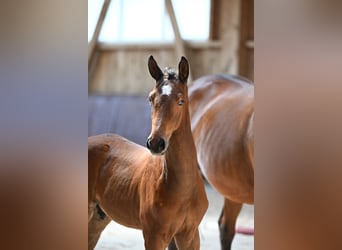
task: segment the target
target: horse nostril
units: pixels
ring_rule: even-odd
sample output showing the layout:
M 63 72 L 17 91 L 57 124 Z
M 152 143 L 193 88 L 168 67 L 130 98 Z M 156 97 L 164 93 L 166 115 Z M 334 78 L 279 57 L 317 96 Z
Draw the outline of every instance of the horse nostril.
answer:
M 158 151 L 161 152 L 165 149 L 165 141 L 161 138 L 158 143 Z
M 151 149 L 151 144 L 150 146 L 151 140 L 151 138 L 148 138 L 146 144 L 147 148 L 150 149 Z
M 159 154 L 163 152 L 165 150 L 166 144 L 165 140 L 161 138 L 157 137 L 153 138 L 149 137 L 146 142 L 147 149 L 149 149 L 152 153 Z

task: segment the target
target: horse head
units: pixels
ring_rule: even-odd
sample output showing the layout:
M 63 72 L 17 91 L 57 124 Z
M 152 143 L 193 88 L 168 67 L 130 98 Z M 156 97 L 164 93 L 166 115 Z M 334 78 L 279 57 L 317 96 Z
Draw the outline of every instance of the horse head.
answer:
M 185 112 L 188 108 L 187 85 L 187 81 L 189 73 L 189 65 L 187 60 L 183 56 L 181 59 L 178 66 L 178 74 L 171 68 L 165 68 L 163 72 L 151 55 L 148 62 L 148 68 L 151 75 L 156 81 L 155 85 L 149 96 L 149 101 L 151 106 L 152 126 L 151 132 L 147 140 L 147 148 L 154 154 L 161 155 L 165 153 L 168 147 L 169 141 L 173 134 L 179 127 L 182 122 Z

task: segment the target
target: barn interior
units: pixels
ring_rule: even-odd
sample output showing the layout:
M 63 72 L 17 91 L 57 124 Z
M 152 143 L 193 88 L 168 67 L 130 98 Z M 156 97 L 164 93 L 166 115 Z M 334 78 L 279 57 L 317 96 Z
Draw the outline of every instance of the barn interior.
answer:
M 150 55 L 154 56 L 160 66 L 171 66 L 176 68 L 181 56 L 185 56 L 190 64 L 190 81 L 205 75 L 217 73 L 231 74 L 243 76 L 253 81 L 254 55 L 254 1 L 250 0 L 117 0 L 88 0 L 88 136 L 106 133 L 117 133 L 141 145 L 145 145 L 146 139 L 150 132 L 151 127 L 150 108 L 147 97 L 154 84 L 147 67 L 147 61 Z M 112 221 L 104 231 L 95 249 L 143 249 L 143 239 L 140 231 L 123 227 Z M 221 211 L 223 200 L 216 191 L 207 184 L 207 194 L 210 202 L 210 206 L 205 217 L 200 226 L 201 242 L 201 249 L 220 249 L 219 236 L 217 221 Z M 254 229 L 254 205 L 245 205 L 239 217 L 237 226 L 247 228 Z M 254 249 L 254 235 L 237 234 L 233 243 L 233 249 Z

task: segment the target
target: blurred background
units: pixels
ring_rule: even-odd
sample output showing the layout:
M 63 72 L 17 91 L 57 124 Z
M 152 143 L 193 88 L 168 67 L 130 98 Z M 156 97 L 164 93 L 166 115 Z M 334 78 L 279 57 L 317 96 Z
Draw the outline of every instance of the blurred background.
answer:
M 190 66 L 190 81 L 207 74 L 220 73 L 238 74 L 253 80 L 254 46 L 254 2 L 249 0 L 126 0 L 88 0 L 88 69 L 89 109 L 88 134 L 91 135 L 108 132 L 116 132 L 140 144 L 145 144 L 145 140 L 150 128 L 149 116 L 150 111 L 146 98 L 154 83 L 147 69 L 147 60 L 150 55 L 154 56 L 161 68 L 168 66 L 176 68 L 181 56 L 185 56 L 189 60 Z
M 0 2 L 0 151 L 1 243 L 2 249 L 87 249 L 87 165 L 88 105 L 93 94 L 114 95 L 89 88 L 92 84 L 91 69 L 88 82 L 89 53 L 88 30 L 88 11 L 92 10 L 91 4 L 81 0 L 39 1 L 12 0 Z M 279 0 L 275 1 L 259 0 L 254 9 L 255 41 L 254 79 L 256 86 L 256 117 L 255 174 L 255 223 L 256 227 L 255 248 L 285 250 L 342 249 L 341 227 L 342 221 L 341 178 L 342 99 L 341 68 L 342 62 L 341 1 L 335 0 Z M 182 38 L 191 66 L 193 78 L 197 77 L 196 71 L 202 63 L 209 65 L 203 68 L 203 74 L 209 73 L 210 67 L 224 61 L 232 55 L 227 46 L 234 45 L 236 59 L 243 46 L 235 40 L 242 25 L 251 15 L 242 15 L 244 1 L 222 1 L 220 7 L 214 8 L 219 19 L 233 20 L 216 24 L 218 37 L 209 38 L 207 42 L 218 41 L 221 46 L 212 48 L 190 47 L 189 42 Z M 169 54 L 154 54 L 162 48 L 156 46 L 147 54 L 123 67 L 133 75 L 138 69 L 143 73 L 136 84 L 145 83 L 147 92 L 154 84 L 147 71 L 147 59 L 152 51 L 161 66 L 176 66 L 179 59 L 172 40 Z M 200 5 L 200 0 L 187 9 L 188 19 L 199 24 L 203 17 L 197 15 L 196 7 Z M 120 47 L 111 54 L 127 58 L 127 53 Z M 104 47 L 102 51 L 93 49 L 97 62 L 105 52 Z M 230 72 L 229 64 L 223 64 L 216 71 Z M 117 70 L 115 63 L 122 60 L 114 60 L 106 73 Z M 133 64 L 141 60 L 140 68 L 133 70 Z M 136 23 L 144 22 L 137 16 L 132 16 Z M 236 72 L 243 75 L 241 67 L 235 67 Z M 156 18 L 162 13 L 154 11 L 152 15 Z M 146 33 L 155 28 L 143 27 Z M 108 78 L 110 84 L 121 84 Z M 209 56 L 212 51 L 216 51 L 215 57 Z M 222 32 L 229 29 L 235 32 Z M 98 38 L 96 44 L 101 47 Z
M 190 64 L 190 82 L 204 75 L 221 73 L 238 74 L 253 80 L 254 54 L 254 2 L 249 0 L 106 0 L 88 0 L 88 136 L 106 133 L 117 133 L 139 144 L 144 146 L 151 129 L 150 108 L 147 98 L 155 83 L 148 71 L 147 60 L 152 54 L 161 68 L 169 66 L 177 69 L 181 56 L 185 56 Z M 103 232 L 95 249 L 143 249 L 142 231 L 126 228 L 112 221 Z M 206 186 L 207 195 L 210 201 L 210 206 L 200 226 L 201 249 L 220 249 L 218 226 L 217 222 L 223 205 L 223 198 L 207 184 Z M 237 223 L 237 227 L 254 228 L 254 206 L 244 206 Z M 238 234 L 233 243 L 233 249 L 254 249 L 254 236 Z

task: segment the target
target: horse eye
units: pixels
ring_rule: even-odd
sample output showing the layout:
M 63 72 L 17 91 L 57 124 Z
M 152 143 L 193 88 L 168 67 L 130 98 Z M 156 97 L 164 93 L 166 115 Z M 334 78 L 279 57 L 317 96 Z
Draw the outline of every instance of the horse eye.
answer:
M 184 100 L 182 99 L 181 98 L 178 102 L 178 105 L 181 106 L 184 104 Z

